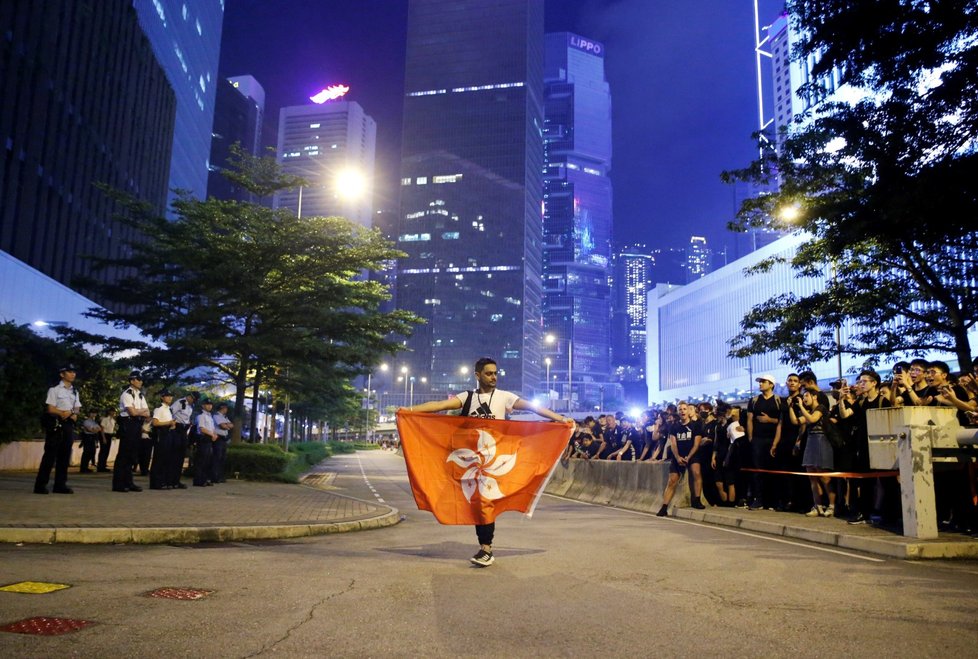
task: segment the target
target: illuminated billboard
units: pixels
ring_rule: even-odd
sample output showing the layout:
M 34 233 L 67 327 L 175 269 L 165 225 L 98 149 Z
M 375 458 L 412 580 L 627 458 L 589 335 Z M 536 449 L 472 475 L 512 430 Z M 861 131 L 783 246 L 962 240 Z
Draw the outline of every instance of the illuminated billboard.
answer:
M 345 95 L 350 91 L 350 87 L 342 84 L 335 85 L 331 85 L 323 89 L 316 94 L 310 97 L 313 102 L 318 104 L 322 104 L 328 101 L 337 99 Z

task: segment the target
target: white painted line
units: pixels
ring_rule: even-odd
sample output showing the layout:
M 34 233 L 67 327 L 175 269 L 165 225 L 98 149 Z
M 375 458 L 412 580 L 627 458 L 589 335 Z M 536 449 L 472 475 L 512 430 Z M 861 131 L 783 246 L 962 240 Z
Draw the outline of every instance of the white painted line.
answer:
M 752 533 L 726 527 L 670 517 L 658 518 L 655 514 L 639 511 L 635 511 L 566 498 L 548 494 L 547 496 L 570 502 L 591 506 L 606 508 L 620 512 L 666 520 L 677 523 L 681 523 L 723 532 L 745 536 L 767 541 L 790 545 L 818 551 L 840 555 L 865 561 L 883 563 L 886 559 L 874 558 L 821 546 L 806 544 L 766 535 Z

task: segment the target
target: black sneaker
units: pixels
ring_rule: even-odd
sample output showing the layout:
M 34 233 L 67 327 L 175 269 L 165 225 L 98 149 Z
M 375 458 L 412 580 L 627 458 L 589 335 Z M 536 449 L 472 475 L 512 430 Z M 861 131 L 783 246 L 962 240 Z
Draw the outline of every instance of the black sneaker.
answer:
M 867 517 L 861 513 L 857 513 L 848 520 L 848 524 L 853 525 L 864 525 L 868 523 Z
M 699 501 L 695 501 L 691 503 L 691 507 L 695 509 L 701 510 L 705 509 L 705 507 L 703 503 Z
M 491 551 L 486 551 L 480 548 L 480 549 L 470 560 L 471 563 L 481 567 L 487 567 L 493 564 L 494 558 Z
M 666 517 L 668 513 L 668 505 L 662 505 L 658 512 L 656 514 L 657 517 Z

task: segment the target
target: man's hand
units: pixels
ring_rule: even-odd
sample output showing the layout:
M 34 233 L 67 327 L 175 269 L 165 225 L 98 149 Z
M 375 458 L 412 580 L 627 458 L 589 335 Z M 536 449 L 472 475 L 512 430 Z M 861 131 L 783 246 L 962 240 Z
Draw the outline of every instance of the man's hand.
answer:
M 765 423 L 777 423 L 776 419 L 773 418 L 762 412 L 762 413 L 758 414 L 756 418 L 757 421 Z

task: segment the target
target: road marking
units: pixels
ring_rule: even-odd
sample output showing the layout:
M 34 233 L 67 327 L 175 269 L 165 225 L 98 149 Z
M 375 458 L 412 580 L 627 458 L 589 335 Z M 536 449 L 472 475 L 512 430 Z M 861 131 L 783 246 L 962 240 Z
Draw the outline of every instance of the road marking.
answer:
M 358 451 L 355 455 L 363 478 L 368 488 L 379 503 L 386 505 L 386 503 L 371 483 L 366 474 L 364 466 Z
M 668 517 L 658 518 L 655 514 L 639 511 L 635 511 L 596 504 L 547 494 L 549 496 L 565 501 L 591 506 L 606 508 L 626 513 L 666 520 L 677 523 L 686 524 L 708 529 L 784 544 L 800 547 L 812 550 L 835 554 L 870 562 L 883 563 L 885 559 L 869 557 L 840 550 L 793 541 L 766 535 L 759 534 L 708 524 Z

